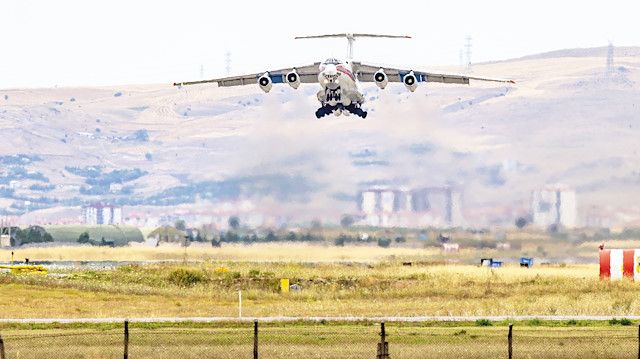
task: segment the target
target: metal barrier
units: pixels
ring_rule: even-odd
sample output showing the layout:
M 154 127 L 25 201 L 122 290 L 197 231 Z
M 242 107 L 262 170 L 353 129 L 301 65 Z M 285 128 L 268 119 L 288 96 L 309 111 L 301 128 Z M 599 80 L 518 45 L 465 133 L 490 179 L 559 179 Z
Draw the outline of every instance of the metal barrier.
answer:
M 493 326 L 484 321 L 453 327 L 431 323 L 398 322 L 388 323 L 361 322 L 357 323 L 322 322 L 261 322 L 199 323 L 128 323 L 79 330 L 77 325 L 50 329 L 4 329 L 0 336 L 0 359 L 27 358 L 249 358 L 328 358 L 407 359 L 433 357 L 446 358 L 640 358 L 640 327 L 620 326 L 561 326 L 555 327 L 533 326 Z

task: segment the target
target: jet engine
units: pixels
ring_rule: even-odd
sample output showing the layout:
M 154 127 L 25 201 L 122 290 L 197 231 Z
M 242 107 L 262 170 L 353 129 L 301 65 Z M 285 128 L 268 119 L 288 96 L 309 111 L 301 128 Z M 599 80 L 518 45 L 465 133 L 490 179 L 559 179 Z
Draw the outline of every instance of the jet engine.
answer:
M 271 89 L 273 85 L 273 83 L 267 71 L 266 73 L 261 76 L 258 80 L 258 84 L 261 89 L 266 93 L 268 93 Z
M 301 83 L 299 74 L 297 73 L 295 69 L 294 69 L 286 75 L 286 81 L 292 88 L 297 89 Z
M 403 81 L 404 84 L 406 88 L 412 92 L 417 88 L 418 82 L 416 77 L 413 71 L 410 72 L 410 73 L 404 76 Z
M 388 78 L 386 74 L 382 68 L 381 68 L 376 72 L 374 74 L 374 81 L 377 86 L 381 89 L 383 89 L 387 86 L 388 82 Z

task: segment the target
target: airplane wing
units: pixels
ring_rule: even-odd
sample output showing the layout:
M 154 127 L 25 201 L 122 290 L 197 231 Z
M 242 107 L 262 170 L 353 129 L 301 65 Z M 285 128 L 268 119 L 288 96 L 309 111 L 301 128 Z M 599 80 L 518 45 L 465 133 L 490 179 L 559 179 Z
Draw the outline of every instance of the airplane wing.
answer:
M 389 82 L 402 82 L 405 76 L 412 72 L 412 70 L 389 67 L 381 65 L 366 64 L 359 62 L 352 62 L 354 74 L 360 82 L 375 82 L 373 75 L 381 69 L 386 73 Z M 472 76 L 461 74 L 452 74 L 433 72 L 413 71 L 416 78 L 417 82 L 435 82 L 453 84 L 469 84 L 469 80 L 491 81 L 509 83 L 515 83 L 513 80 L 507 79 Z
M 271 79 L 272 83 L 287 83 L 286 78 L 287 74 L 294 70 L 298 73 L 301 83 L 317 83 L 320 63 L 319 61 L 313 64 L 270 71 L 266 71 Z M 174 83 L 174 86 L 188 85 L 210 83 L 217 83 L 219 87 L 224 87 L 257 84 L 259 78 L 265 74 L 265 72 L 260 73 L 207 80 L 186 82 L 180 82 Z

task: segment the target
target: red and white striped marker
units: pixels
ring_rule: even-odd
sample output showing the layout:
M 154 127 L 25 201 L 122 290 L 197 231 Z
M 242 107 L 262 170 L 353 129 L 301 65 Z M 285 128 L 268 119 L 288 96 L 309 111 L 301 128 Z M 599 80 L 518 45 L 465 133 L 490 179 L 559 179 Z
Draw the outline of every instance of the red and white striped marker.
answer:
M 636 281 L 640 281 L 640 267 L 638 263 L 640 260 L 640 249 L 613 249 L 609 250 L 600 250 L 599 254 L 600 262 L 600 279 L 609 278 L 613 280 L 625 278 L 626 277 Z

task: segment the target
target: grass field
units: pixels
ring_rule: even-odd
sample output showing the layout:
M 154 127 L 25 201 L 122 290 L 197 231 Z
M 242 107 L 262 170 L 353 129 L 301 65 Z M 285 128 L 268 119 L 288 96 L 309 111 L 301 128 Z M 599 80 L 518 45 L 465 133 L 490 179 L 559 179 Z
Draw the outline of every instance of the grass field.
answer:
M 447 255 L 437 248 L 382 248 L 375 246 L 335 246 L 292 244 L 213 247 L 206 246 L 149 248 L 142 246 L 111 248 L 85 246 L 15 249 L 17 258 L 64 261 L 118 261 L 153 262 L 149 264 L 122 264 L 110 269 L 90 269 L 81 265 L 70 268 L 51 268 L 48 276 L 0 274 L 0 318 L 219 317 L 238 317 L 238 291 L 242 291 L 242 317 L 307 316 L 333 317 L 436 316 L 604 315 L 621 319 L 596 322 L 581 321 L 545 322 L 535 319 L 514 324 L 513 355 L 520 358 L 636 358 L 638 354 L 638 323 L 623 318 L 640 314 L 640 285 L 626 280 L 610 282 L 598 279 L 598 265 L 536 265 L 529 269 L 513 264 L 494 269 L 463 263 L 479 257 L 518 256 L 514 253 L 469 250 Z M 130 323 L 129 357 L 179 358 L 240 358 L 253 356 L 253 323 L 222 322 L 206 323 Z M 475 323 L 389 322 L 386 330 L 391 358 L 486 358 L 507 357 L 508 321 L 493 323 L 481 320 Z M 317 358 L 370 358 L 375 357 L 381 323 L 371 322 L 301 322 L 260 324 L 259 351 L 262 358 L 294 357 Z M 34 324 L 0 323 L 0 330 L 8 358 L 117 358 L 123 355 L 123 324 Z M 299 292 L 281 293 L 280 282 L 284 277 L 302 288 Z M 0 251 L 0 259 L 10 257 L 10 251 Z
M 226 246 L 221 248 L 201 247 L 170 247 L 156 248 L 136 247 L 104 248 L 88 247 L 34 248 L 18 251 L 20 257 L 60 260 L 108 260 L 171 261 L 145 265 L 130 264 L 103 270 L 82 268 L 52 269 L 48 276 L 17 276 L 9 274 L 0 275 L 0 318 L 169 317 L 209 316 L 235 317 L 239 314 L 238 291 L 242 291 L 242 314 L 246 317 L 289 316 L 361 316 L 370 317 L 393 316 L 510 316 L 533 315 L 601 315 L 622 317 L 640 315 L 640 286 L 627 280 L 611 282 L 598 279 L 598 265 L 535 265 L 531 270 L 512 264 L 495 270 L 474 265 L 450 264 L 440 258 L 441 250 L 433 248 L 382 248 L 375 246 L 338 246 L 278 245 Z M 287 294 L 280 292 L 280 280 L 284 278 L 301 287 L 300 291 Z M 229 272 L 216 272 L 221 267 L 227 268 Z M 411 267 L 402 264 L 407 261 L 412 261 Z
M 253 358 L 254 338 L 253 323 L 222 323 L 182 323 L 177 325 L 169 323 L 133 323 L 129 325 L 128 355 L 132 358 L 200 358 L 204 357 L 227 358 Z M 295 322 L 291 323 L 259 323 L 257 348 L 261 358 L 375 358 L 380 337 L 380 323 L 372 322 L 344 323 L 321 323 Z M 495 358 L 508 357 L 507 322 L 488 326 L 482 322 L 447 325 L 436 323 L 385 323 L 386 340 L 389 344 L 389 352 L 392 358 Z M 581 326 L 567 323 L 552 327 L 514 323 L 512 348 L 515 358 L 636 358 L 638 349 L 637 327 L 603 324 Z M 0 326 L 8 358 L 118 358 L 124 353 L 123 323 L 98 326 L 60 325 L 51 324 L 30 329 L 27 325 Z

